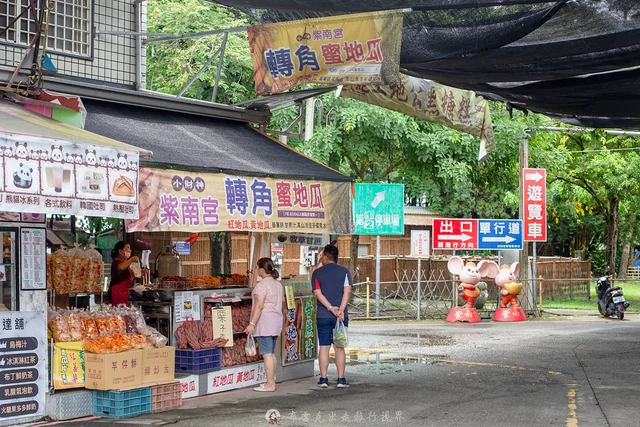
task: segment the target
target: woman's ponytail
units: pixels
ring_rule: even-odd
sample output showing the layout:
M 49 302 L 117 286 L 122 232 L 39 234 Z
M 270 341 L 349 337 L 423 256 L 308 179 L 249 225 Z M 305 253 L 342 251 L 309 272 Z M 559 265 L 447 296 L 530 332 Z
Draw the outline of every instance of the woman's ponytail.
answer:
M 276 269 L 271 258 L 266 257 L 264 258 L 259 259 L 257 263 L 258 267 L 264 269 L 267 274 L 271 275 L 274 279 L 278 279 L 279 277 L 279 273 Z

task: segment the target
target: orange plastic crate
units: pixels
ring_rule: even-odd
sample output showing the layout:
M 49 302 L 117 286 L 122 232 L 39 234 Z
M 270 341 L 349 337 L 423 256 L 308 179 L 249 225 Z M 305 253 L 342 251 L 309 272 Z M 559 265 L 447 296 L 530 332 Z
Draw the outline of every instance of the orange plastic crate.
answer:
M 180 408 L 182 404 L 182 392 L 180 382 L 170 384 L 160 385 L 152 387 L 152 413 L 163 412 Z

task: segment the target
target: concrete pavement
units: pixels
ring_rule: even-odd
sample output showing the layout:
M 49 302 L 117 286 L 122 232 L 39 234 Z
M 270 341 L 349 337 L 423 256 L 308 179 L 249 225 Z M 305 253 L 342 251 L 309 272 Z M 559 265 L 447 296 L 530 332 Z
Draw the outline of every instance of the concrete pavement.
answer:
M 353 322 L 349 338 L 352 351 L 347 373 L 351 389 L 335 389 L 335 371 L 330 371 L 331 388 L 324 390 L 316 388 L 317 377 L 278 385 L 276 393 L 260 393 L 244 390 L 188 400 L 180 410 L 122 421 L 102 420 L 75 422 L 76 427 L 102 427 L 106 424 L 133 425 L 154 425 L 173 424 L 186 427 L 215 426 L 253 426 L 268 425 L 264 415 L 271 409 L 279 410 L 282 426 L 290 426 L 449 426 L 640 426 L 640 341 L 640 315 L 630 315 L 623 321 L 592 316 L 531 321 L 520 323 L 449 324 L 442 322 Z

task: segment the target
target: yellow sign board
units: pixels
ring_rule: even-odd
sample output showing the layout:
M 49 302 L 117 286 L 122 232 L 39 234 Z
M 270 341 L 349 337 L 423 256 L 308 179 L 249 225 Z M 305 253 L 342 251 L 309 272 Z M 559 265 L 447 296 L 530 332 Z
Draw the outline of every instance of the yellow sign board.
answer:
M 290 310 L 295 308 L 295 305 L 294 290 L 292 285 L 289 285 L 285 286 L 285 293 L 286 297 L 287 307 Z
M 233 347 L 233 333 L 232 310 L 230 306 L 225 306 L 217 308 L 212 308 L 213 336 L 214 339 L 219 338 L 225 338 L 228 340 L 224 347 Z
M 401 11 L 384 11 L 380 12 L 335 16 L 260 25 L 249 27 L 248 33 L 255 76 L 256 90 L 258 94 L 274 93 L 287 90 L 303 82 L 331 84 L 357 84 L 388 83 L 394 81 L 398 78 L 401 37 L 403 18 Z
M 84 349 L 82 340 L 77 342 L 69 342 L 55 343 L 53 351 L 52 373 L 53 385 L 56 390 L 75 388 L 85 388 L 85 372 Z

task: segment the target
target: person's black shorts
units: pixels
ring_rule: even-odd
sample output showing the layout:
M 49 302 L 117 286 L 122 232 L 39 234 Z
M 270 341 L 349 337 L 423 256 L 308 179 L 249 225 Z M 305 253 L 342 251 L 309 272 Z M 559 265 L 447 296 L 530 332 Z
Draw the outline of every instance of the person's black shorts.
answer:
M 333 317 L 334 318 L 317 318 L 317 331 L 319 343 L 320 346 L 331 346 L 333 343 L 333 330 L 336 326 L 337 318 Z M 348 318 L 345 318 L 344 323 L 345 327 L 348 327 Z

